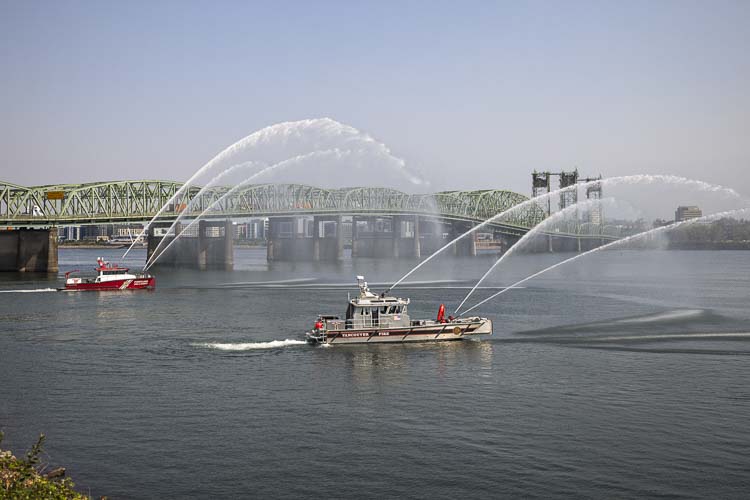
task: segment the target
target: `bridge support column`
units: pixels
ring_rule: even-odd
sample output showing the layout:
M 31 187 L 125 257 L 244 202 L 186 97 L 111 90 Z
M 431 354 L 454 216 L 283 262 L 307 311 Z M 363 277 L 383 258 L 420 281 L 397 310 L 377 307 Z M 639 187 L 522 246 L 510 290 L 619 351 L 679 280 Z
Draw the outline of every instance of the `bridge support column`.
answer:
M 392 220 L 392 257 L 398 259 L 401 255 L 401 244 L 403 236 L 403 226 L 405 222 L 401 216 L 394 216 Z
M 58 231 L 56 227 L 46 229 L 28 229 L 24 228 L 4 231 L 0 231 L 0 272 L 47 272 L 54 273 L 58 272 Z
M 152 260 L 152 256 L 156 253 L 157 248 L 164 239 L 168 237 L 165 231 L 168 229 L 171 224 L 163 223 L 154 223 L 149 226 L 147 238 L 147 262 Z M 170 241 L 166 241 L 158 251 L 159 253 L 154 257 L 159 265 L 166 263 L 161 255 L 164 251 L 164 247 L 168 245 Z M 170 253 L 173 251 L 170 247 Z
M 275 248 L 274 239 L 272 235 L 274 230 L 274 219 L 269 217 L 268 222 L 268 227 L 267 232 L 265 236 L 267 248 L 267 261 L 271 262 L 275 260 Z
M 315 242 L 314 231 L 315 221 L 305 217 L 277 217 L 269 219 L 269 226 L 267 257 L 268 261 L 310 261 L 315 260 Z M 320 252 L 320 246 L 317 251 Z
M 215 222 L 203 220 L 199 220 L 198 238 L 197 268 L 201 270 L 216 269 L 233 270 L 234 251 L 233 246 L 234 227 L 230 218 L 220 222 Z
M 420 223 L 419 216 L 415 214 L 413 224 L 414 224 L 413 229 L 414 234 L 413 247 L 413 257 L 417 259 L 421 259 L 421 238 Z
M 394 228 L 394 218 L 389 216 L 368 217 L 354 216 L 352 223 L 352 257 L 386 258 L 394 258 L 394 241 L 395 237 Z
M 455 256 L 477 256 L 477 250 L 476 239 L 477 231 L 465 236 L 453 244 L 453 252 Z M 474 226 L 471 224 L 454 222 L 452 228 L 452 239 L 457 237 L 471 229 Z
M 360 230 L 358 226 L 358 219 L 357 215 L 352 217 L 351 230 L 352 237 L 351 246 L 351 255 L 352 259 L 359 257 L 359 247 L 358 242 L 360 235 Z
M 327 217 L 321 216 L 316 216 L 313 220 L 313 261 L 339 261 L 343 260 L 344 249 L 343 228 L 342 216 Z
M 233 270 L 234 260 L 234 249 L 233 245 L 234 241 L 234 226 L 231 219 L 227 219 L 225 222 L 224 249 L 224 261 L 223 263 L 225 270 Z
M 234 249 L 233 245 L 234 237 L 234 226 L 230 218 L 223 221 L 199 221 L 199 228 L 197 237 L 198 241 L 198 249 L 197 262 L 198 268 L 202 270 L 211 269 L 221 269 L 229 271 L 233 270 L 234 256 Z
M 392 230 L 392 256 L 395 258 L 421 258 L 421 253 L 419 223 L 419 216 L 394 216 Z
M 203 270 L 212 269 L 233 270 L 233 245 L 234 227 L 231 220 L 215 221 L 199 220 L 197 226 L 193 225 L 187 233 L 180 224 L 175 225 L 173 234 L 165 234 L 169 224 L 160 224 L 150 227 L 147 243 L 147 260 L 155 254 L 153 266 L 163 266 L 180 267 Z M 155 255 L 156 249 L 163 240 L 164 243 Z M 171 244 L 178 235 L 179 240 Z M 170 243 L 169 250 L 165 250 Z
M 198 225 L 198 268 L 201 270 L 206 270 L 208 267 L 208 252 L 209 250 L 208 245 L 209 241 L 206 235 L 206 220 L 199 220 Z
M 155 223 L 149 227 L 147 239 L 147 262 L 151 261 L 153 266 L 174 266 L 185 263 L 189 264 L 190 260 L 185 258 L 186 256 L 187 245 L 182 237 L 176 243 L 172 244 L 172 241 L 180 235 L 182 231 L 182 224 L 178 222 L 170 233 L 169 230 L 171 223 Z

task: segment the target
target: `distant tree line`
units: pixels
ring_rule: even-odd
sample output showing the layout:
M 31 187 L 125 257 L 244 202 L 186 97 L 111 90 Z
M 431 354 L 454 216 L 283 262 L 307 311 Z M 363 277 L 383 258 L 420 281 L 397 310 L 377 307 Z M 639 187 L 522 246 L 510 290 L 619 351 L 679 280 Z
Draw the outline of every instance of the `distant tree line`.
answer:
M 750 249 L 750 221 L 742 219 L 724 218 L 713 222 L 686 224 L 667 232 L 668 248 L 673 249 Z

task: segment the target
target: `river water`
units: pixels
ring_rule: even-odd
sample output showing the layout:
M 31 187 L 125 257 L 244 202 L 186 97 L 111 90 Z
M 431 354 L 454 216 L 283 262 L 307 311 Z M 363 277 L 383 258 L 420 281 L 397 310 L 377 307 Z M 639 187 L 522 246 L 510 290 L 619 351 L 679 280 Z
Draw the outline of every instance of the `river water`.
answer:
M 343 314 L 356 274 L 364 274 L 377 292 L 414 265 L 409 261 L 348 260 L 341 264 L 266 263 L 263 249 L 237 249 L 235 272 L 157 271 L 157 291 L 60 293 L 37 290 L 61 286 L 63 271 L 92 268 L 97 254 L 116 261 L 122 250 L 60 250 L 61 276 L 0 274 L 0 428 L 7 434 L 2 448 L 25 452 L 41 431 L 47 434 L 47 462 L 65 467 L 81 491 L 114 498 L 299 497 L 361 498 L 556 497 L 746 497 L 750 487 L 750 252 L 608 251 L 563 266 L 483 305 L 477 312 L 495 320 L 495 334 L 488 338 L 436 344 L 311 347 L 300 342 L 318 313 Z M 442 302 L 450 313 L 491 260 L 440 258 L 394 292 L 411 298 L 411 317 L 433 317 Z M 489 287 L 506 285 L 569 255 L 515 255 L 487 282 Z M 133 268 L 145 258 L 140 250 L 127 257 Z M 495 288 L 480 290 L 473 305 Z

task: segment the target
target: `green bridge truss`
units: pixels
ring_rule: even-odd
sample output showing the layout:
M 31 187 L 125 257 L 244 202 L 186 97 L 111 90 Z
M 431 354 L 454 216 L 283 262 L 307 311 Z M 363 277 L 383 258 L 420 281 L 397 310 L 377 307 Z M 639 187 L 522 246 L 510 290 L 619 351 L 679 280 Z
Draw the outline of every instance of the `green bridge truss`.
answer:
M 432 216 L 448 220 L 475 222 L 483 221 L 528 199 L 520 194 L 504 190 L 449 191 L 432 194 L 408 194 L 389 188 L 363 187 L 330 189 L 294 184 L 258 184 L 236 189 L 225 197 L 232 187 L 218 186 L 203 190 L 198 186 L 192 186 L 172 200 L 183 184 L 169 181 L 141 180 L 25 187 L 0 181 L 0 226 L 15 227 L 144 222 L 154 217 L 165 204 L 169 204 L 158 220 L 171 221 L 181 214 L 186 218 L 195 217 L 208 209 L 206 218 L 290 216 L 295 215 L 384 215 L 407 214 Z M 520 232 L 524 232 L 545 219 L 545 213 L 538 205 L 532 204 L 494 224 Z M 588 228 L 587 234 L 603 234 L 607 232 L 605 227 Z

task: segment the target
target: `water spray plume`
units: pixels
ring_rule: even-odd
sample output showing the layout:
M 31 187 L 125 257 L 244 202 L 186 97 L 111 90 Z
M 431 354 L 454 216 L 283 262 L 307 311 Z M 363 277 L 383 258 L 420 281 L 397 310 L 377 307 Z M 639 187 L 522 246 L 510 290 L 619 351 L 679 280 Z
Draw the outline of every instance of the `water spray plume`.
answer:
M 540 275 L 563 265 L 581 258 L 590 254 L 630 242 L 638 239 L 674 229 L 686 225 L 714 220 L 735 215 L 739 213 L 749 211 L 750 207 L 721 212 L 708 215 L 702 217 L 674 223 L 656 228 L 633 235 L 607 244 L 579 254 L 575 256 L 550 266 L 527 277 L 509 286 L 490 296 L 464 311 L 464 314 L 468 313 L 496 297 Z
M 180 237 L 184 233 L 216 206 L 238 190 L 246 186 L 259 177 L 265 175 L 278 169 L 282 169 L 305 161 L 314 158 L 329 156 L 339 158 L 356 153 L 352 151 L 343 151 L 336 149 L 322 151 L 317 151 L 286 160 L 264 168 L 252 175 L 233 187 L 209 206 L 187 225 L 180 234 L 175 236 L 164 249 L 161 253 L 155 251 L 145 264 L 144 271 L 149 269 L 157 260 L 159 256 L 165 253 Z
M 199 191 L 190 201 L 183 211 L 182 210 L 164 234 L 169 235 L 188 212 L 189 213 L 193 204 L 200 199 L 201 195 L 207 190 L 214 186 L 219 181 L 231 173 L 250 167 L 261 167 L 265 164 L 249 161 L 228 167 L 213 178 L 203 187 Z M 152 255 L 158 254 L 161 247 L 166 240 L 166 238 L 162 238 L 157 245 Z
M 713 192 L 721 192 L 736 198 L 742 197 L 733 189 L 700 181 L 672 175 L 658 175 L 640 174 L 625 176 L 613 177 L 605 179 L 599 179 L 572 185 L 531 198 L 512 207 L 489 218 L 447 243 L 426 259 L 419 263 L 387 289 L 386 293 L 400 284 L 408 277 L 462 238 L 475 232 L 487 225 L 498 220 L 507 215 L 536 203 L 540 203 L 565 192 L 596 185 L 611 186 L 621 184 L 638 184 L 643 183 L 650 184 L 659 182 L 692 186 L 702 190 Z
M 168 205 L 172 203 L 191 186 L 191 184 L 203 174 L 228 157 L 263 141 L 268 141 L 269 137 L 287 134 L 289 134 L 289 130 L 295 126 L 310 126 L 314 120 L 303 120 L 298 122 L 283 122 L 254 132 L 239 140 L 227 147 L 215 156 L 194 173 L 170 198 L 159 210 L 155 216 L 145 225 L 138 239 L 142 238 L 148 229 L 153 223 L 165 210 Z M 126 251 L 121 258 L 125 258 L 134 245 L 134 242 Z
M 555 213 L 528 232 L 513 245 L 499 258 L 495 262 L 477 282 L 460 303 L 453 313 L 458 314 L 461 308 L 476 290 L 493 271 L 497 267 L 506 259 L 525 244 L 531 238 L 535 236 L 553 223 L 578 210 L 587 208 L 592 205 L 612 202 L 614 198 L 606 198 L 602 199 L 588 200 L 571 205 L 560 211 Z
M 392 155 L 390 149 L 370 136 L 348 125 L 343 124 L 329 118 L 316 118 L 311 119 L 278 123 L 252 133 L 227 147 L 196 171 L 165 203 L 144 227 L 139 236 L 124 253 L 122 258 L 126 257 L 137 241 L 142 238 L 156 219 L 163 214 L 167 207 L 181 195 L 202 175 L 232 156 L 252 148 L 256 148 L 273 143 L 275 146 L 288 144 L 293 141 L 304 142 L 306 132 L 311 131 L 312 143 L 301 145 L 308 150 L 332 149 L 330 145 L 325 145 L 331 141 L 338 141 L 339 146 L 344 145 L 343 149 L 350 148 L 351 143 L 372 147 L 376 151 L 394 158 L 400 171 L 409 181 L 416 185 L 428 185 L 428 182 L 408 170 L 404 161 Z M 294 151 L 287 156 L 265 163 L 275 163 L 294 156 Z

